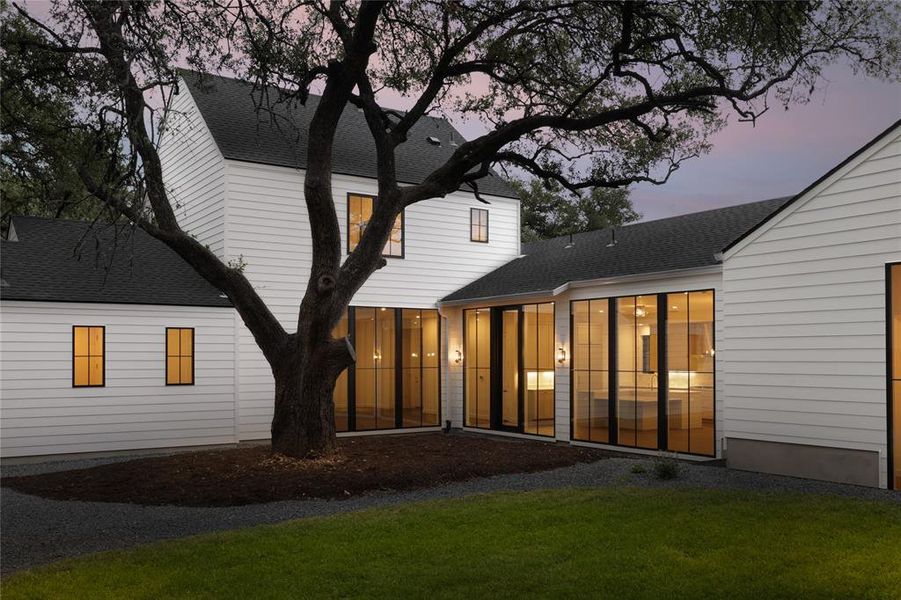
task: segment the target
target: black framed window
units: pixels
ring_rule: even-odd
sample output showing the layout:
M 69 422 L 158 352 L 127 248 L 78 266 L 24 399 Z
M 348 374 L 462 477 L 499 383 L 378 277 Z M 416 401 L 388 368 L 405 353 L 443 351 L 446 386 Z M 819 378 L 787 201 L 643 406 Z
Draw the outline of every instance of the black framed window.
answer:
M 571 333 L 572 337 L 572 357 L 571 361 L 573 393 L 573 438 L 579 440 L 606 443 L 611 442 L 610 427 L 610 307 L 611 301 L 607 299 L 572 301 Z
M 486 243 L 489 241 L 489 236 L 488 221 L 489 215 L 487 209 L 470 208 L 471 218 L 471 241 L 475 242 Z
M 333 396 L 335 420 L 336 431 L 341 432 L 349 431 L 349 407 L 348 403 L 349 395 L 349 375 L 350 369 L 344 369 L 337 379 Z M 350 333 L 348 315 L 348 311 L 345 311 L 335 328 L 332 335 L 337 339 L 349 337 Z
M 491 428 L 491 337 L 492 333 L 491 320 L 491 309 L 466 309 L 464 313 L 464 383 L 465 423 L 466 427 Z
M 667 376 L 667 429 L 668 449 L 672 451 L 706 455 L 714 455 L 714 350 L 713 346 L 714 320 L 713 290 L 666 294 L 666 354 Z
M 190 327 L 166 327 L 166 385 L 194 385 L 194 329 Z
M 347 248 L 348 253 L 354 250 L 360 241 L 366 226 L 371 218 L 376 200 L 374 196 L 350 193 L 347 198 L 348 207 Z M 397 216 L 388 240 L 383 251 L 383 256 L 399 258 L 404 258 L 404 211 Z
M 551 437 L 555 434 L 555 310 L 553 302 L 534 304 L 516 305 L 464 310 L 463 366 L 464 370 L 464 426 L 470 427 L 506 431 Z
M 886 320 L 887 388 L 888 442 L 889 446 L 888 459 L 888 484 L 891 489 L 901 490 L 901 263 L 886 264 Z
M 349 337 L 357 355 L 357 362 L 339 375 L 333 395 L 337 431 L 357 431 L 438 426 L 441 418 L 440 395 L 440 318 L 436 309 L 407 309 L 383 307 L 357 307 L 351 306 L 334 329 L 333 337 Z
M 105 326 L 73 326 L 73 372 L 72 383 L 73 387 L 103 387 L 105 383 Z
M 571 388 L 572 440 L 715 456 L 715 353 L 714 290 L 698 290 L 601 299 L 571 301 Z

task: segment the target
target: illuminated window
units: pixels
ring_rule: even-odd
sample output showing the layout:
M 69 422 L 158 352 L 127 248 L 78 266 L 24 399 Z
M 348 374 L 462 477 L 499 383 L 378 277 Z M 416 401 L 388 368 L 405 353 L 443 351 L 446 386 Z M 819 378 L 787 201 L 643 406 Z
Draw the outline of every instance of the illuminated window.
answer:
M 337 380 L 333 394 L 335 426 L 337 432 L 344 432 L 348 431 L 348 392 L 349 370 L 346 369 L 342 371 Z M 349 324 L 347 311 L 345 311 L 332 333 L 335 340 L 349 336 Z
M 488 234 L 488 209 L 471 208 L 471 241 L 486 243 L 489 241 Z
M 573 354 L 572 358 L 573 382 L 573 438 L 579 440 L 606 443 L 611 442 L 610 429 L 610 398 L 609 377 L 610 355 L 609 347 L 610 335 L 610 302 L 606 299 L 572 301 L 572 318 Z
M 572 344 L 572 383 L 573 439 L 710 456 L 715 456 L 715 407 L 714 292 L 710 290 L 575 301 L 571 302 Z
M 194 385 L 194 328 L 166 328 L 166 385 Z
M 468 427 L 489 428 L 491 420 L 491 356 L 490 349 L 491 327 L 491 309 L 466 309 L 464 313 L 464 383 L 465 424 Z
M 105 326 L 73 326 L 73 387 L 102 387 L 105 383 Z
M 889 363 L 888 367 L 889 423 L 890 440 L 889 459 L 889 487 L 897 490 L 901 489 L 901 262 L 887 266 L 887 304 L 889 311 L 888 320 L 888 355 Z
M 348 253 L 354 250 L 360 241 L 366 226 L 371 218 L 375 197 L 355 194 L 348 194 Z M 404 216 L 403 211 L 396 219 L 387 242 L 383 251 L 383 256 L 403 258 L 404 254 Z

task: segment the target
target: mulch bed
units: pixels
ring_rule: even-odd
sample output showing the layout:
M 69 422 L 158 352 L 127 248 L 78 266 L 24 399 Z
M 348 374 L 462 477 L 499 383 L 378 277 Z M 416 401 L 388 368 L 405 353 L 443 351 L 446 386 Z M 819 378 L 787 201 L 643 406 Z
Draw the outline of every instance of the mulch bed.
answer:
M 384 436 L 340 438 L 338 453 L 328 458 L 313 460 L 297 460 L 272 454 L 268 446 L 252 446 L 223 450 L 190 452 L 148 457 L 82 469 L 27 476 L 3 478 L 1 484 L 15 490 L 52 499 L 128 503 L 145 505 L 230 506 L 315 498 L 341 499 L 377 490 L 409 490 L 492 475 L 533 472 L 599 460 L 616 454 L 606 451 L 565 445 L 469 434 L 424 433 Z

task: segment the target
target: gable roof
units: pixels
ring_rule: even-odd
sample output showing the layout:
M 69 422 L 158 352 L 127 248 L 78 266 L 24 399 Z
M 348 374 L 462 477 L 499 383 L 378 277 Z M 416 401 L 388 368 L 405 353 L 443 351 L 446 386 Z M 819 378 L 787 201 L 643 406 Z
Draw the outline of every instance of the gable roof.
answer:
M 717 256 L 729 243 L 785 204 L 790 198 L 773 199 L 628 225 L 615 228 L 615 245 L 609 246 L 614 234 L 610 228 L 575 235 L 559 237 L 523 245 L 523 256 L 513 260 L 444 298 L 442 303 L 532 293 L 549 293 L 566 283 L 719 265 L 720 260 Z
M 274 103 L 271 108 L 256 110 L 262 91 L 249 82 L 220 76 L 181 70 L 181 75 L 220 151 L 226 159 L 304 169 L 307 163 L 307 146 L 310 121 L 320 100 L 319 96 L 310 94 L 305 106 L 295 102 Z M 412 126 L 407 141 L 396 148 L 397 177 L 401 183 L 417 184 L 447 160 L 456 149 L 451 143 L 460 144 L 466 140 L 447 120 L 426 116 Z M 362 112 L 349 104 L 342 115 L 335 134 L 333 157 L 333 173 L 377 178 L 375 145 Z M 517 194 L 495 173 L 477 181 L 480 193 L 517 199 Z M 430 136 L 440 140 L 440 145 L 433 145 L 426 140 Z M 273 102 L 277 97 L 277 90 L 270 95 Z
M 834 174 L 857 159 L 901 126 L 901 118 L 890 126 L 816 180 L 799 193 L 791 198 L 778 209 L 727 245 L 723 250 L 725 252 L 734 247 L 750 235 L 764 227 L 775 217 L 798 202 L 802 198 Z
M 0 244 L 0 276 L 4 284 L 0 287 L 0 300 L 16 300 L 229 307 L 231 302 L 166 245 L 139 229 L 132 230 L 128 225 L 92 224 L 87 222 L 33 217 L 13 217 L 11 223 L 17 241 L 3 240 Z

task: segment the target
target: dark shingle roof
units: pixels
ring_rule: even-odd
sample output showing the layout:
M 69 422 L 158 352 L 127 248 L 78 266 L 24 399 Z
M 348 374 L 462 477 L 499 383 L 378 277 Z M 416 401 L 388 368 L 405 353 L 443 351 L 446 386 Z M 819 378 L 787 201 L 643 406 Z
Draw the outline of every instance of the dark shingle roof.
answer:
M 607 229 L 572 235 L 572 247 L 568 248 L 570 237 L 565 236 L 523 245 L 523 255 L 444 298 L 447 302 L 529 293 L 548 292 L 566 283 L 580 281 L 701 267 L 717 264 L 716 254 L 722 251 L 729 243 L 782 206 L 790 198 L 780 198 L 623 226 L 615 229 L 616 244 L 610 248 L 611 230 Z
M 93 228 L 87 222 L 28 217 L 12 217 L 12 224 L 18 241 L 0 241 L 0 275 L 4 284 L 0 289 L 0 299 L 9 300 L 55 301 L 229 307 L 231 302 L 199 275 L 172 250 L 142 230 L 133 231 L 126 225 L 95 224 Z
M 310 121 L 321 97 L 310 94 L 305 106 L 295 102 L 275 103 L 279 91 L 268 94 L 274 105 L 266 110 L 256 110 L 262 93 L 249 82 L 213 75 L 182 71 L 182 76 L 223 156 L 229 159 L 304 169 L 307 159 L 307 139 Z M 411 128 L 406 142 L 396 149 L 397 178 L 401 183 L 416 184 L 445 162 L 456 149 L 450 142 L 462 143 L 464 139 L 447 120 L 431 117 L 425 117 Z M 349 105 L 341 117 L 336 133 L 333 158 L 333 173 L 373 178 L 377 177 L 375 145 L 362 112 Z M 516 199 L 516 193 L 495 174 L 477 181 L 481 193 Z M 441 140 L 440 147 L 425 141 L 430 136 Z

